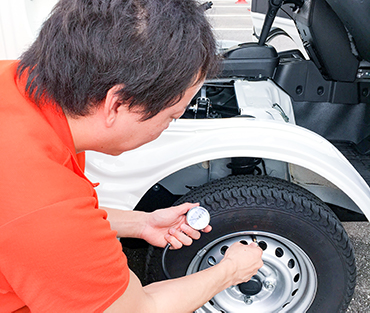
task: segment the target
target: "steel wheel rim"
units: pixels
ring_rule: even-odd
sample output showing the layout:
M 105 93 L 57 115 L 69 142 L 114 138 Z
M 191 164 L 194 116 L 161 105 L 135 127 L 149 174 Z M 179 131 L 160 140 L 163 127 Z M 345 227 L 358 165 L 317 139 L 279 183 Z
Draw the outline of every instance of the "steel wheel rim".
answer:
M 306 253 L 298 246 L 291 241 L 278 235 L 266 232 L 246 231 L 231 234 L 218 238 L 208 244 L 198 252 L 191 262 L 187 270 L 187 275 L 208 268 L 221 261 L 225 248 L 238 241 L 243 241 L 249 244 L 254 241 L 258 242 L 260 246 L 264 251 L 262 257 L 264 264 L 254 279 L 262 283 L 261 289 L 256 295 L 244 294 L 239 286 L 233 286 L 219 293 L 201 308 L 196 311 L 198 313 L 217 313 L 256 312 L 260 313 L 289 312 L 305 312 L 310 306 L 315 298 L 317 287 L 317 277 L 315 268 L 312 262 Z

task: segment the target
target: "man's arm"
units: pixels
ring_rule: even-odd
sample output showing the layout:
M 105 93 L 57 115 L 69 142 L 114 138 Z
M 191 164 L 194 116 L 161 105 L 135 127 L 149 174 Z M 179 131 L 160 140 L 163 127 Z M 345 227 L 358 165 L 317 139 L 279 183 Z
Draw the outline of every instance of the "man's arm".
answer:
M 189 313 L 194 311 L 211 299 L 214 295 L 229 287 L 249 280 L 263 264 L 261 259 L 262 251 L 257 245 L 253 243 L 248 246 L 239 243 L 235 243 L 227 250 L 224 258 L 220 263 L 215 266 L 191 275 L 175 279 L 158 282 L 143 287 L 135 274 L 131 272 L 129 285 L 124 294 L 105 311 L 107 313 L 123 313 L 127 312 L 148 313 Z
M 145 226 L 149 217 L 148 213 L 140 211 L 123 210 L 113 209 L 105 207 L 99 207 L 106 211 L 108 215 L 107 219 L 110 223 L 112 229 L 117 231 L 117 236 L 124 238 L 140 238 L 140 234 L 142 230 Z

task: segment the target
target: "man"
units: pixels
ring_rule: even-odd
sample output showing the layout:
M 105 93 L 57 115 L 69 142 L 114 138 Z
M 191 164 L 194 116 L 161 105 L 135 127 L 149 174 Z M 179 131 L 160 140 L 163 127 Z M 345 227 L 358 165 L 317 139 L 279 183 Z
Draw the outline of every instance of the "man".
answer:
M 0 312 L 189 312 L 194 311 L 223 289 L 250 279 L 262 265 L 261 257 L 262 251 L 254 244 L 248 246 L 238 243 L 228 249 L 222 262 L 207 270 L 177 279 L 154 283 L 143 287 L 138 279 L 128 268 L 126 259 L 116 237 L 133 237 L 145 239 L 151 244 L 162 247 L 169 243 L 176 249 L 191 243 L 201 235 L 185 223 L 185 213 L 196 204 L 187 203 L 180 206 L 148 213 L 99 208 L 94 185 L 83 175 L 84 151 L 92 150 L 115 155 L 140 146 L 158 137 L 171 121 L 180 117 L 208 74 L 214 73 L 217 66 L 216 48 L 210 27 L 204 17 L 202 8 L 193 0 L 60 0 L 42 28 L 35 42 L 18 62 L 3 62 L 0 66 L 0 121 L 1 139 L 0 170 L 2 177 L 0 188 L 1 202 L 0 229 Z M 212 227 L 208 226 L 203 231 L 209 232 Z

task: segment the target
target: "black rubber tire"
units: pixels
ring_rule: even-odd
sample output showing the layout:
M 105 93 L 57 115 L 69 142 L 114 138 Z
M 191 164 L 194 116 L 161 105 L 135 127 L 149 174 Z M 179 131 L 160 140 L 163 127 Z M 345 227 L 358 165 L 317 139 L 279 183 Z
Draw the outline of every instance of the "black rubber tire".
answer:
M 214 181 L 193 190 L 179 199 L 176 203 L 191 202 L 200 202 L 202 206 L 208 209 L 211 215 L 212 232 L 205 234 L 190 246 L 174 251 L 169 252 L 166 256 L 167 269 L 172 277 L 183 276 L 196 253 L 209 243 L 225 235 L 240 231 L 258 231 L 272 233 L 285 238 L 299 246 L 309 257 L 314 265 L 317 275 L 317 292 L 308 312 L 345 312 L 351 300 L 356 282 L 356 270 L 354 254 L 350 241 L 341 223 L 327 205 L 308 191 L 298 186 L 280 179 L 264 176 L 233 176 Z M 164 279 L 161 263 L 162 249 L 150 247 L 148 251 L 146 273 L 147 282 L 151 282 Z

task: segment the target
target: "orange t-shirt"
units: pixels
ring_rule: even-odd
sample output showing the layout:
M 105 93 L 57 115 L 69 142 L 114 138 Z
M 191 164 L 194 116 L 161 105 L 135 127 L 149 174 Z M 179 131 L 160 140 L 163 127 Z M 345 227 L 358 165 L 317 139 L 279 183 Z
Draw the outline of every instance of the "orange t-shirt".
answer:
M 40 109 L 25 97 L 23 84 L 16 81 L 17 61 L 1 61 L 0 66 L 0 250 L 0 312 L 12 312 L 26 306 L 30 312 L 101 312 L 122 295 L 128 285 L 129 275 L 127 260 L 116 237 L 116 232 L 111 230 L 105 211 L 98 209 L 98 202 L 94 186 L 84 175 L 78 162 L 84 159 L 75 155 L 72 136 L 65 115 L 53 105 L 44 106 Z

